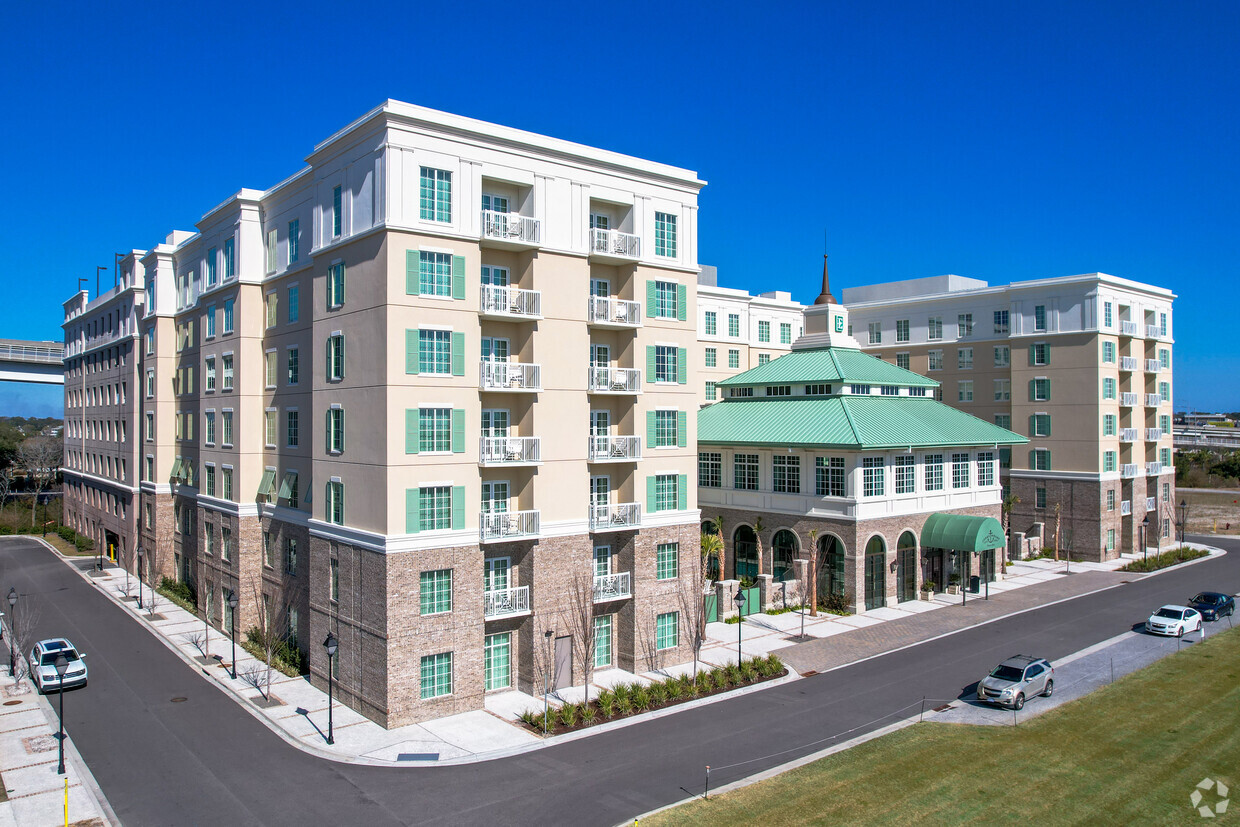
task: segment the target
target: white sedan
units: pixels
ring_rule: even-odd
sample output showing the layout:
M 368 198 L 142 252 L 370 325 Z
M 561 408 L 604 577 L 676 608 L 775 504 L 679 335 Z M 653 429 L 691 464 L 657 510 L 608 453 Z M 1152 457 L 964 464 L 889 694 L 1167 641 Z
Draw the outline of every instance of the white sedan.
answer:
M 1176 605 L 1166 605 L 1157 610 L 1146 622 L 1145 627 L 1146 631 L 1155 634 L 1181 637 L 1187 633 L 1201 630 L 1202 624 L 1202 615 L 1194 609 L 1188 607 Z

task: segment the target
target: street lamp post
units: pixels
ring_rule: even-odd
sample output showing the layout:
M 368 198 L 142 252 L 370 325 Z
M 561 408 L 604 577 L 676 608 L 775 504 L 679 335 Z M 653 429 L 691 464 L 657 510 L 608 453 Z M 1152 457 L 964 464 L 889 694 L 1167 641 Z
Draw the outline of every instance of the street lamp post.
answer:
M 58 678 L 60 701 L 59 746 L 59 755 L 58 774 L 65 775 L 64 752 L 64 738 L 63 715 L 64 694 L 63 679 L 68 667 L 69 662 L 63 651 L 57 655 L 54 665 Z
M 232 677 L 235 681 L 237 677 L 236 644 L 235 634 L 236 628 L 236 610 L 240 601 L 234 589 L 229 594 L 227 601 L 230 611 L 230 634 L 232 638 Z
M 16 656 L 15 652 L 16 642 L 16 621 L 15 607 L 18 601 L 18 595 L 14 587 L 10 589 L 7 598 L 10 608 L 10 676 L 15 678 L 15 664 Z
M 547 653 L 546 658 L 546 667 L 544 671 L 544 736 L 548 735 L 549 701 L 549 678 L 552 665 L 551 646 L 554 630 L 549 629 L 544 632 Z
M 139 582 L 138 607 L 141 611 L 143 607 L 143 595 L 142 574 L 144 550 L 140 544 L 136 549 L 137 563 L 137 578 Z
M 746 601 L 746 597 L 743 589 L 738 587 L 735 598 L 738 608 L 738 668 L 742 660 L 742 632 L 744 612 L 744 608 Z
M 332 709 L 333 701 L 333 682 L 334 678 L 333 669 L 333 661 L 338 649 L 338 642 L 334 634 L 329 632 L 323 644 L 326 651 L 328 658 L 329 696 L 329 729 L 326 743 L 330 745 L 334 744 Z
M 1148 550 L 1146 540 L 1146 532 L 1150 521 L 1147 513 L 1139 528 L 1140 540 L 1143 552 L 1143 562 L 1147 562 L 1148 556 Z
M 1180 515 L 1180 543 L 1183 545 L 1185 541 L 1186 519 L 1187 504 L 1186 500 L 1182 499 L 1179 505 Z

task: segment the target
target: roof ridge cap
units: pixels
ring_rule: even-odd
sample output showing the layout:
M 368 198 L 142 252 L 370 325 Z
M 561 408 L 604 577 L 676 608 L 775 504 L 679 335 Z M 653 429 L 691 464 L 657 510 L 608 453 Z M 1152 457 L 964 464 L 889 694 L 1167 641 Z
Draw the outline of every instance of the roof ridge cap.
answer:
M 843 411 L 853 435 L 854 439 L 859 446 L 863 444 L 862 439 L 857 430 L 856 426 L 849 409 L 849 398 L 846 396 L 838 396 L 839 400 Z
M 828 348 L 828 353 L 842 382 L 846 377 L 844 371 L 837 358 L 834 351 L 834 348 Z

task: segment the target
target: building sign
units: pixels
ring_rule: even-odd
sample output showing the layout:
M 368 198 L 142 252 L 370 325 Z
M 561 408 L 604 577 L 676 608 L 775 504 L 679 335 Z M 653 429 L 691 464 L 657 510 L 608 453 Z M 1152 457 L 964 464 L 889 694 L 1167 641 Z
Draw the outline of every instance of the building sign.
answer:
M 834 317 L 834 328 L 835 332 L 839 333 L 843 332 L 844 328 L 844 320 L 842 315 L 838 315 Z

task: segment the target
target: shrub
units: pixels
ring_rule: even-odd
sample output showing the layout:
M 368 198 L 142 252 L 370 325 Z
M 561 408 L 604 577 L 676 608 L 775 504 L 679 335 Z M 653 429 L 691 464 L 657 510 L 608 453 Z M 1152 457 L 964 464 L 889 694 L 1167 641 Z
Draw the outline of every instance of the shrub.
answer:
M 585 705 L 582 711 L 582 720 L 584 724 L 589 725 L 595 723 L 598 713 L 598 709 L 593 705 Z
M 649 688 L 642 686 L 632 692 L 632 703 L 634 710 L 640 712 L 648 710 L 652 703 L 652 696 Z
M 775 653 L 771 653 L 766 657 L 767 669 L 767 674 L 772 676 L 780 674 L 784 671 L 784 665 L 779 657 Z
M 531 709 L 528 709 L 520 714 L 519 719 L 524 723 L 530 726 L 535 726 L 535 720 L 541 718 L 541 713 L 538 713 Z M 539 725 L 541 725 L 541 720 L 539 720 Z
M 741 669 L 735 664 L 729 664 L 724 669 L 724 679 L 727 686 L 736 686 L 742 681 Z
M 616 708 L 616 698 L 614 694 L 605 690 L 599 693 L 597 700 L 598 709 L 604 717 L 609 719 L 614 716 Z
M 632 696 L 627 693 L 622 696 L 618 692 L 614 697 L 614 705 L 616 714 L 622 717 L 629 714 L 633 711 Z
M 272 649 L 272 667 L 291 678 L 308 673 L 308 664 L 306 654 L 285 639 L 277 636 Z M 254 626 L 245 632 L 245 640 L 241 646 L 260 660 L 265 662 L 266 654 L 266 643 L 264 634 L 259 627 Z
M 678 700 L 683 696 L 684 690 L 684 684 L 678 679 L 671 679 L 664 684 L 666 697 L 673 701 Z
M 78 535 L 74 542 L 75 547 L 79 551 L 87 551 L 94 548 L 94 541 L 87 537 Z
M 560 723 L 567 727 L 572 727 L 576 725 L 578 718 L 579 708 L 577 704 L 567 703 L 560 708 L 558 715 Z
M 1147 558 L 1134 560 L 1119 570 L 1126 572 L 1149 572 L 1164 568 L 1188 560 L 1200 558 L 1208 555 L 1207 551 L 1185 547 L 1175 548 Z
M 849 615 L 852 613 L 851 608 L 851 602 L 847 595 L 831 594 L 825 596 L 820 602 L 820 608 L 827 613 L 838 615 Z
M 759 677 L 759 672 L 757 667 L 753 660 L 742 662 L 738 669 L 740 673 L 741 681 L 747 683 L 752 682 Z
M 59 526 L 56 530 L 57 534 L 64 540 L 67 542 L 74 542 L 76 533 L 72 528 L 65 526 Z
M 668 688 L 666 684 L 662 682 L 655 682 L 649 688 L 649 692 L 651 705 L 656 707 L 664 704 L 669 698 Z
M 197 613 L 197 592 L 187 583 L 174 580 L 163 576 L 157 588 L 158 592 L 188 611 Z
M 617 701 L 627 701 L 631 700 L 631 689 L 629 685 L 625 683 L 618 683 L 613 689 L 614 696 Z

